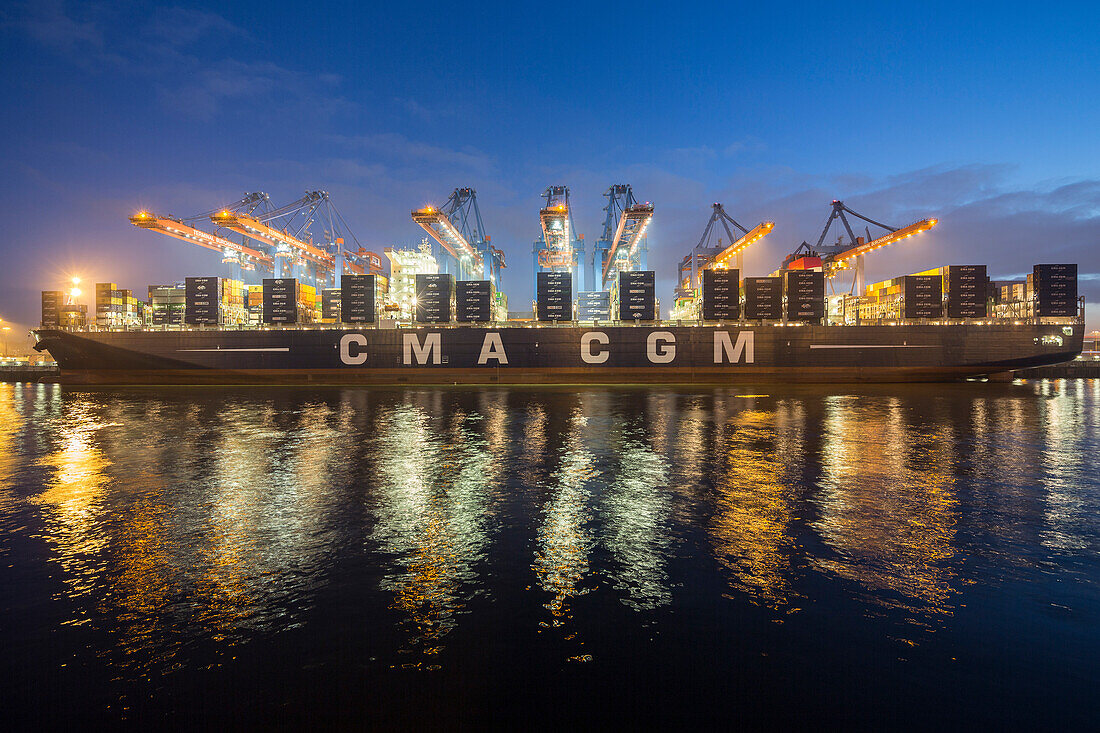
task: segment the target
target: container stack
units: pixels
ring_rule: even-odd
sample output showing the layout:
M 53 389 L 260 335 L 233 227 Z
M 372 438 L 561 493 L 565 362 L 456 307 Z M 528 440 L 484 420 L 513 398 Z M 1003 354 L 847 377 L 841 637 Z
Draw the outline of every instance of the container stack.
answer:
M 494 308 L 494 290 L 491 280 L 477 280 L 475 281 L 457 281 L 456 286 L 456 321 L 461 323 L 478 322 L 488 322 L 493 320 Z
M 420 323 L 450 323 L 454 313 L 455 289 L 455 279 L 453 275 L 442 273 L 417 274 L 415 281 L 416 293 L 415 320 Z
M 95 292 L 96 327 L 122 326 L 122 299 L 116 283 L 96 283 Z
M 297 279 L 289 278 L 263 279 L 263 323 L 268 324 L 295 324 L 299 322 L 299 313 L 298 304 L 300 296 L 300 291 Z
M 61 316 L 61 309 L 64 304 L 66 294 L 62 291 L 41 291 L 41 326 L 44 328 L 58 328 L 62 325 Z
M 786 272 L 786 314 L 787 320 L 816 324 L 820 324 L 824 316 L 825 308 L 825 296 L 824 273 L 820 271 L 810 270 L 795 270 Z
M 585 291 L 578 293 L 577 306 L 577 321 L 599 321 L 606 322 L 611 320 L 611 291 Z
M 61 327 L 75 329 L 84 328 L 87 324 L 88 306 L 83 304 L 70 304 L 59 307 L 59 315 Z
M 341 316 L 341 288 L 326 288 L 322 290 L 321 313 L 321 323 L 336 323 L 340 322 Z
M 150 285 L 148 289 L 149 305 L 152 311 L 151 316 L 151 324 L 155 326 L 174 325 L 183 325 L 186 306 L 186 287 L 183 283 L 174 285 Z
M 756 277 L 745 279 L 745 318 L 752 320 L 780 320 L 782 316 L 783 279 L 779 277 Z
M 613 297 L 613 301 L 618 310 L 617 320 L 629 322 L 634 321 L 652 321 L 657 319 L 657 311 L 655 291 L 655 271 L 628 271 L 618 273 L 617 282 L 617 297 Z
M 943 287 L 946 292 L 947 314 L 948 318 L 983 318 L 987 316 L 989 289 L 986 265 L 953 265 L 944 268 Z
M 564 321 L 571 321 L 573 316 L 572 311 L 572 274 L 567 272 L 538 272 L 536 282 L 536 301 L 537 319 L 541 322 Z
M 263 324 L 263 285 L 248 285 L 246 296 L 246 312 L 247 322 L 252 325 Z
M 377 277 L 373 274 L 343 275 L 341 281 L 341 287 L 339 291 L 339 317 L 343 323 L 356 324 L 374 323 L 377 317 Z
M 1074 317 L 1078 315 L 1077 264 L 1040 264 L 1033 267 L 1033 278 L 1035 295 L 1036 315 L 1040 317 Z
M 221 291 L 221 321 L 223 325 L 238 325 L 247 323 L 246 296 L 246 287 L 242 281 L 227 278 L 222 280 Z
M 941 317 L 943 312 L 942 279 L 940 275 L 909 275 L 902 278 L 903 318 L 908 319 L 935 318 Z
M 222 287 L 222 282 L 219 277 L 189 277 L 185 279 L 185 324 L 195 326 L 218 325 L 222 323 L 221 313 Z
M 740 318 L 740 285 L 739 270 L 735 269 L 709 269 L 702 270 L 702 321 L 717 321 L 736 320 Z
M 120 291 L 120 297 L 123 308 L 123 314 L 122 321 L 124 326 L 129 327 L 140 327 L 144 325 L 145 315 L 145 303 L 134 296 L 132 290 L 124 289 Z
M 318 305 L 316 291 L 316 287 L 299 283 L 298 314 L 298 323 L 315 323 L 318 319 Z

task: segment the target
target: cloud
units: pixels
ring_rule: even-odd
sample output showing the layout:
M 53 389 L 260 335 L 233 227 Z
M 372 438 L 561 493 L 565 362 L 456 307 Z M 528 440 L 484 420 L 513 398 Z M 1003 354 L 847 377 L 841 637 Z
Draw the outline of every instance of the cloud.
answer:
M 257 102 L 262 101 L 286 107 L 300 104 L 317 96 L 320 79 L 312 75 L 289 70 L 269 62 L 248 63 L 234 60 L 227 60 L 220 63 L 200 66 L 182 83 L 160 83 L 157 94 L 160 104 L 173 113 L 201 120 L 208 120 L 218 114 L 226 103 Z M 337 98 L 329 98 L 329 114 L 335 109 Z M 325 111 L 322 105 L 313 105 L 320 112 Z
M 496 166 L 492 157 L 481 151 L 469 146 L 453 149 L 412 140 L 398 133 L 377 133 L 352 136 L 332 135 L 329 139 L 345 148 L 383 160 L 395 162 L 398 169 L 416 167 L 424 165 L 437 166 L 475 176 L 488 176 L 496 173 Z
M 765 151 L 767 147 L 766 143 L 758 138 L 752 136 L 748 136 L 740 140 L 735 141 L 727 145 L 723 150 L 724 157 L 733 157 L 748 153 L 757 153 Z
M 87 19 L 78 19 L 67 14 L 63 3 L 58 0 L 46 0 L 42 2 L 29 2 L 14 6 L 9 12 L 11 19 L 5 19 L 2 26 L 15 29 L 23 33 L 32 40 L 56 51 L 67 53 L 74 53 L 85 48 L 101 49 L 104 45 L 104 37 L 94 21 Z
M 242 28 L 220 15 L 206 11 L 190 8 L 173 7 L 156 9 L 144 31 L 156 39 L 155 43 L 165 43 L 177 47 L 190 45 L 202 39 L 213 36 L 239 39 L 251 39 L 251 35 Z
M 55 1 L 20 6 L 3 25 L 17 29 L 33 42 L 50 48 L 68 58 L 71 63 L 93 74 L 111 73 L 118 82 L 153 88 L 162 109 L 169 114 L 207 122 L 224 111 L 228 103 L 277 105 L 283 113 L 309 110 L 309 115 L 324 118 L 356 107 L 336 92 L 343 78 L 333 73 L 309 73 L 290 69 L 269 60 L 243 61 L 219 53 L 219 45 L 205 42 L 219 41 L 223 50 L 239 50 L 240 44 L 254 41 L 246 30 L 217 13 L 178 7 L 155 9 L 146 23 L 135 28 L 122 14 L 113 17 L 110 10 L 94 5 L 80 5 L 78 13 Z M 203 44 L 201 52 L 192 47 Z

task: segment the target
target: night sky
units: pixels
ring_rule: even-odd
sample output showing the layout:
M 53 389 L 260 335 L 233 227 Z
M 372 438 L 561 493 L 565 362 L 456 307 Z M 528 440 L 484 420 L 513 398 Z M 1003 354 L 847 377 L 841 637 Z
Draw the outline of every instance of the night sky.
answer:
M 2 219 L 0 317 L 28 327 L 38 322 L 38 290 L 58 288 L 69 274 L 117 282 L 144 297 L 146 285 L 224 272 L 217 254 L 132 227 L 126 218 L 141 208 L 187 217 L 261 189 L 280 205 L 311 189 L 325 189 L 367 249 L 416 244 L 422 235 L 409 210 L 443 200 L 457 186 L 475 187 L 488 233 L 509 258 L 502 283 L 516 311 L 531 297 L 531 242 L 537 237 L 540 194 L 550 183 L 570 185 L 577 227 L 593 243 L 602 228 L 602 192 L 612 183 L 628 183 L 657 209 L 648 240 L 665 312 L 671 303 L 675 264 L 699 238 L 715 200 L 749 228 L 765 218 L 776 221 L 775 231 L 746 255 L 747 275 L 765 275 L 804 239 L 815 241 L 834 197 L 877 220 L 900 226 L 928 216 L 942 220 L 934 231 L 868 257 L 867 282 L 947 264 L 987 263 L 994 279 L 1020 278 L 1035 262 L 1078 262 L 1087 301 L 1100 304 L 1100 10 L 1096 3 L 893 3 L 673 5 L 598 3 L 352 3 L 327 9 L 311 3 L 247 2 L 165 6 L 37 1 L 0 8 Z M 1093 305 L 1089 328 L 1100 327 L 1100 305 Z

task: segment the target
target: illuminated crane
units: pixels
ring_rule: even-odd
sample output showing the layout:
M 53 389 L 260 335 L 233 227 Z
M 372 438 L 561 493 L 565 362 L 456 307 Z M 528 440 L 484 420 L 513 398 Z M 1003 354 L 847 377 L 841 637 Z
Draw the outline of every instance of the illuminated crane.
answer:
M 856 294 L 862 294 L 864 287 L 864 258 L 867 253 L 898 242 L 931 229 L 939 223 L 935 218 L 923 219 L 903 227 L 893 227 L 873 220 L 849 208 L 841 200 L 832 200 L 832 209 L 816 245 L 812 249 L 806 241 L 790 256 L 785 260 L 779 272 L 801 255 L 820 259 L 820 265 L 828 278 L 832 279 L 842 271 L 855 267 L 852 289 Z M 869 229 L 865 227 L 866 237 L 856 237 L 845 214 L 849 214 L 887 231 L 885 235 L 871 240 Z M 838 237 L 837 244 L 830 246 L 822 246 L 832 225 L 837 219 L 842 223 L 849 237 L 849 243 L 843 243 L 842 237 Z
M 537 286 L 537 273 L 541 271 L 568 272 L 573 275 L 577 292 L 584 287 L 583 268 L 578 272 L 578 255 L 583 262 L 583 237 L 577 236 L 569 200 L 569 189 L 565 186 L 549 186 L 543 194 L 545 206 L 540 209 L 541 237 L 534 244 L 533 248 L 535 280 Z
M 700 271 L 706 269 L 727 269 L 733 266 L 744 276 L 743 253 L 745 249 L 771 232 L 775 222 L 764 221 L 749 230 L 742 226 L 725 211 L 722 203 L 712 203 L 712 214 L 697 245 L 681 262 L 677 287 L 675 293 L 675 308 L 681 315 L 676 317 L 691 317 L 699 301 Z M 712 236 L 717 232 L 716 223 L 720 224 L 731 244 L 723 247 L 720 235 L 716 247 L 710 244 Z
M 640 203 L 635 199 L 630 184 L 617 184 L 611 186 L 603 195 L 609 200 L 604 209 L 606 214 L 603 232 L 593 251 L 593 264 L 599 263 L 602 269 L 600 287 L 606 287 L 610 279 L 619 271 L 645 270 L 647 263 L 647 244 L 645 233 L 653 214 L 653 207 L 649 202 Z M 593 287 L 597 286 L 593 277 Z
M 144 211 L 129 218 L 135 226 L 156 231 L 215 250 L 223 252 L 224 261 L 234 263 L 236 279 L 240 277 L 238 269 L 255 269 L 258 265 L 279 277 L 283 277 L 283 259 L 291 260 L 293 277 L 300 277 L 299 264 L 309 266 L 312 279 L 323 285 L 333 281 L 338 287 L 340 274 L 344 272 L 361 273 L 365 271 L 360 261 L 364 251 L 360 245 L 358 252 L 346 252 L 343 248 L 344 237 L 336 235 L 343 232 L 358 244 L 340 214 L 330 202 L 327 192 L 315 191 L 284 207 L 271 209 L 268 195 L 260 192 L 248 194 L 237 202 L 184 219 L 160 216 Z M 324 242 L 318 245 L 313 242 L 308 229 L 319 218 L 325 225 Z M 199 229 L 192 223 L 207 219 L 216 227 L 214 235 Z M 242 235 L 242 244 L 237 243 L 220 234 L 221 229 Z M 258 244 L 254 247 L 245 243 L 250 240 Z
M 288 259 L 292 266 L 292 277 L 301 277 L 300 266 L 305 265 L 310 272 L 310 277 L 318 283 L 339 286 L 340 276 L 344 271 L 362 275 L 365 269 L 343 250 L 343 238 L 335 236 L 336 227 L 341 224 L 346 231 L 346 224 L 331 203 L 326 191 L 307 191 L 303 197 L 282 207 L 258 214 L 236 211 L 227 207 L 211 215 L 210 219 L 216 226 L 238 232 L 249 238 L 270 245 L 276 258 L 276 277 L 282 276 L 281 260 Z M 324 245 L 315 245 L 309 231 L 310 227 L 322 214 L 325 219 Z
M 197 228 L 191 222 L 206 219 L 212 212 L 205 212 L 189 218 L 180 218 L 158 215 L 146 210 L 128 218 L 135 227 L 158 232 L 223 254 L 223 262 L 233 264 L 235 277 L 239 279 L 240 270 L 253 270 L 258 267 L 268 271 L 274 271 L 275 267 L 274 259 L 269 253 Z M 267 195 L 259 192 L 248 194 L 230 206 L 236 209 L 253 211 L 267 201 Z
M 500 269 L 505 268 L 504 253 L 490 244 L 490 238 L 485 232 L 474 188 L 457 188 L 441 207 L 428 206 L 411 212 L 412 218 L 457 262 L 460 278 L 472 278 L 490 279 L 499 289 L 501 276 Z

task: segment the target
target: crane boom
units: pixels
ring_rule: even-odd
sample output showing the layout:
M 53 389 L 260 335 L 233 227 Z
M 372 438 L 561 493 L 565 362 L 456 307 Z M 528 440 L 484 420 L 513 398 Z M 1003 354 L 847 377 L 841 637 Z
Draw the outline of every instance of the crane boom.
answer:
M 765 222 L 761 223 L 732 243 L 715 256 L 712 261 L 705 264 L 702 269 L 719 268 L 724 268 L 728 259 L 734 257 L 756 241 L 767 235 L 774 227 L 774 222 Z
M 938 219 L 924 219 L 891 232 L 881 237 L 855 246 L 834 255 L 829 259 L 833 262 L 840 263 L 858 256 L 866 254 L 876 249 L 892 244 L 930 229 L 938 223 Z
M 411 215 L 414 221 L 422 227 L 428 235 L 438 243 L 452 256 L 458 258 L 465 256 L 470 257 L 478 269 L 482 267 L 482 257 L 459 231 L 454 226 L 444 212 L 431 206 L 424 208 L 412 211 Z
M 238 256 L 247 258 L 268 269 L 274 270 L 273 258 L 266 253 L 201 230 L 172 218 L 164 217 L 148 212 L 143 211 L 129 219 L 135 227 L 157 232 L 225 254 L 233 253 Z
M 335 261 L 332 255 L 312 245 L 273 227 L 248 214 L 222 210 L 211 216 L 210 220 L 217 226 L 229 229 L 253 238 L 259 239 L 275 245 L 281 244 L 288 247 L 295 253 L 305 259 L 330 270 L 334 269 Z
M 625 208 L 620 216 L 618 224 L 605 260 L 603 264 L 603 282 L 607 281 L 612 267 L 615 263 L 615 256 L 623 241 L 624 233 L 627 238 L 626 243 L 621 245 L 627 252 L 628 258 L 634 255 L 639 241 L 644 234 L 653 215 L 654 206 L 647 204 L 634 204 Z
M 546 251 L 539 258 L 540 265 L 545 267 L 572 268 L 575 264 L 569 213 L 565 204 L 557 204 L 541 208 L 540 213 L 540 220 Z

